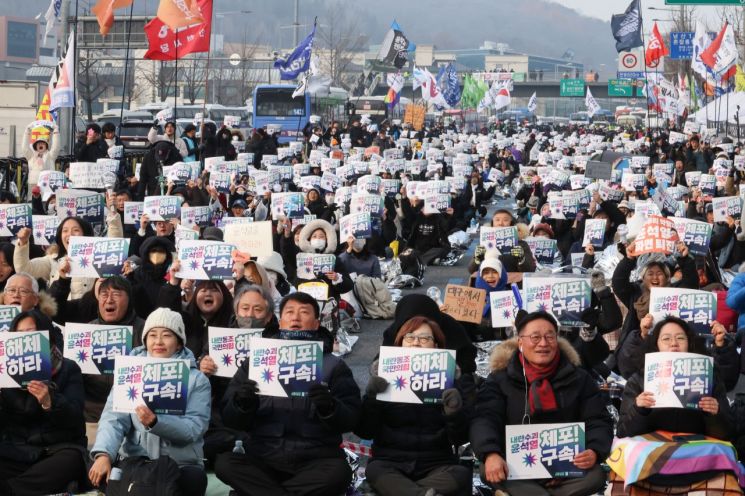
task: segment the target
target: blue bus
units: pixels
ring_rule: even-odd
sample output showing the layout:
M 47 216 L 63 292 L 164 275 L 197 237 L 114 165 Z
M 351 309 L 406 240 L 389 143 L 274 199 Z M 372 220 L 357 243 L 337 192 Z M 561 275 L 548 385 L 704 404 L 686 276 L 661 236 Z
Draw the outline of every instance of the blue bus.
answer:
M 263 84 L 256 87 L 253 94 L 253 128 L 264 128 L 268 126 L 280 126 L 279 143 L 287 143 L 301 139 L 303 129 L 308 122 L 311 115 L 318 115 L 325 127 L 335 119 L 342 119 L 344 115 L 344 105 L 347 101 L 348 95 L 344 89 L 331 87 L 327 94 L 321 95 L 307 93 L 292 99 L 292 95 L 296 88 L 296 85 L 269 85 Z

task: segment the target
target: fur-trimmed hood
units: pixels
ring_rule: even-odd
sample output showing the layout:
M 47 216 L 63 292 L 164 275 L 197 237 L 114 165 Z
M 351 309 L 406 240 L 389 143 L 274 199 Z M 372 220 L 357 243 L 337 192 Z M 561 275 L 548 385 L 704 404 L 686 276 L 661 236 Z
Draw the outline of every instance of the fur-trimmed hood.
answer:
M 315 251 L 310 244 L 310 240 L 312 233 L 318 229 L 323 229 L 326 235 L 327 242 L 326 249 L 322 252 L 325 254 L 331 254 L 335 253 L 337 246 L 337 235 L 335 230 L 329 222 L 321 219 L 317 219 L 310 222 L 303 227 L 300 232 L 299 249 L 305 253 L 315 253 Z
M 506 369 L 513 356 L 518 350 L 518 343 L 517 336 L 503 342 L 494 348 L 490 357 L 490 372 Z M 573 365 L 577 367 L 581 366 L 581 360 L 579 355 L 570 343 L 565 339 L 560 337 L 558 341 L 559 345 L 559 350 Z
M 38 310 L 42 313 L 49 318 L 53 320 L 56 315 L 58 311 L 58 307 L 57 303 L 53 297 L 45 291 L 39 291 L 39 302 L 37 306 Z M 4 298 L 4 292 L 0 292 L 0 304 L 6 304 Z

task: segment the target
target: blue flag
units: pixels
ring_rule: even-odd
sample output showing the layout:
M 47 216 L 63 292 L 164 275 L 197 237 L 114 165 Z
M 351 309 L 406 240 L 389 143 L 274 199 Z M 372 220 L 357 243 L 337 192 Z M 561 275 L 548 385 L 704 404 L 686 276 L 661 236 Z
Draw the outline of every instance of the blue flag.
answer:
M 616 52 L 627 51 L 633 48 L 643 46 L 642 37 L 642 21 L 639 0 L 632 0 L 624 13 L 612 16 L 611 25 L 613 35 L 616 40 Z
M 279 58 L 274 61 L 273 67 L 279 70 L 280 74 L 280 79 L 285 80 L 291 80 L 297 78 L 299 74 L 308 71 L 310 65 L 312 48 L 316 27 L 314 23 L 313 30 L 294 50 L 290 55 L 285 58 Z
M 445 70 L 443 85 L 441 86 L 443 95 L 448 104 L 453 107 L 461 100 L 461 90 L 454 64 L 449 63 Z

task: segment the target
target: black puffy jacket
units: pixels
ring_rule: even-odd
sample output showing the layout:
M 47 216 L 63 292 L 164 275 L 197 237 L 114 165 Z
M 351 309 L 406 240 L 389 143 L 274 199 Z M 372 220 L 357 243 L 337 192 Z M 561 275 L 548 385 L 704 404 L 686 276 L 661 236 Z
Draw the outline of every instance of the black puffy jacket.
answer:
M 135 311 L 139 317 L 146 319 L 157 306 L 160 289 L 167 284 L 165 277 L 173 259 L 174 245 L 167 237 L 150 236 L 142 244 L 139 254 L 143 263 L 128 276 L 132 286 L 132 299 L 135 305 Z M 166 251 L 166 262 L 155 267 L 149 260 L 148 254 L 156 246 L 162 248 Z
M 480 385 L 470 432 L 471 447 L 482 462 L 490 453 L 496 453 L 505 458 L 505 425 L 520 425 L 526 412 L 530 412 L 526 399 L 526 382 L 517 352 L 517 338 L 512 338 L 496 347 L 491 356 L 491 372 L 484 382 Z M 613 438 L 613 423 L 607 408 L 607 401 L 592 378 L 581 366 L 577 353 L 567 341 L 559 339 L 561 358 L 557 372 L 550 382 L 554 392 L 558 408 L 550 412 L 537 412 L 530 416 L 530 424 L 580 422 L 585 422 L 585 448 L 594 450 L 599 460 L 604 460 L 609 455 Z
M 224 424 L 228 427 L 247 432 L 250 436 L 245 450 L 258 458 L 294 462 L 326 457 L 343 457 L 343 452 L 340 447 L 343 433 L 352 431 L 358 422 L 361 408 L 360 392 L 351 371 L 344 361 L 332 354 L 333 339 L 329 331 L 322 327 L 317 330 L 324 343 L 322 382 L 327 383 L 335 402 L 334 412 L 326 417 L 321 417 L 308 397 L 281 398 L 261 395 L 258 408 L 255 412 L 245 412 L 233 402 L 235 394 L 248 379 L 248 360 L 244 363 L 231 380 L 226 393 L 222 410 Z M 277 338 L 276 329 L 264 330 L 263 337 Z

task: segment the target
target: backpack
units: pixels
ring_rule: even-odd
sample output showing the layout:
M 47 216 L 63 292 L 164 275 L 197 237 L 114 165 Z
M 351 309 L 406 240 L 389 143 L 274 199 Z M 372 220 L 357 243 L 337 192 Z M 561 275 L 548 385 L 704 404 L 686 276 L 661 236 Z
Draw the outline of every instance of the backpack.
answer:
M 155 461 L 143 456 L 125 458 L 118 465 L 122 472 L 119 480 L 110 479 L 107 485 L 106 496 L 180 496 L 181 493 L 177 482 L 180 476 L 180 471 L 176 462 L 168 456 L 162 456 Z
M 390 292 L 385 284 L 379 279 L 363 275 L 359 275 L 356 279 L 354 284 L 353 291 L 355 297 L 362 308 L 363 313 L 373 319 L 393 319 L 396 306 L 392 300 Z
M 421 281 L 423 278 L 426 267 L 417 252 L 411 248 L 406 248 L 399 256 L 402 274 L 413 276 Z

